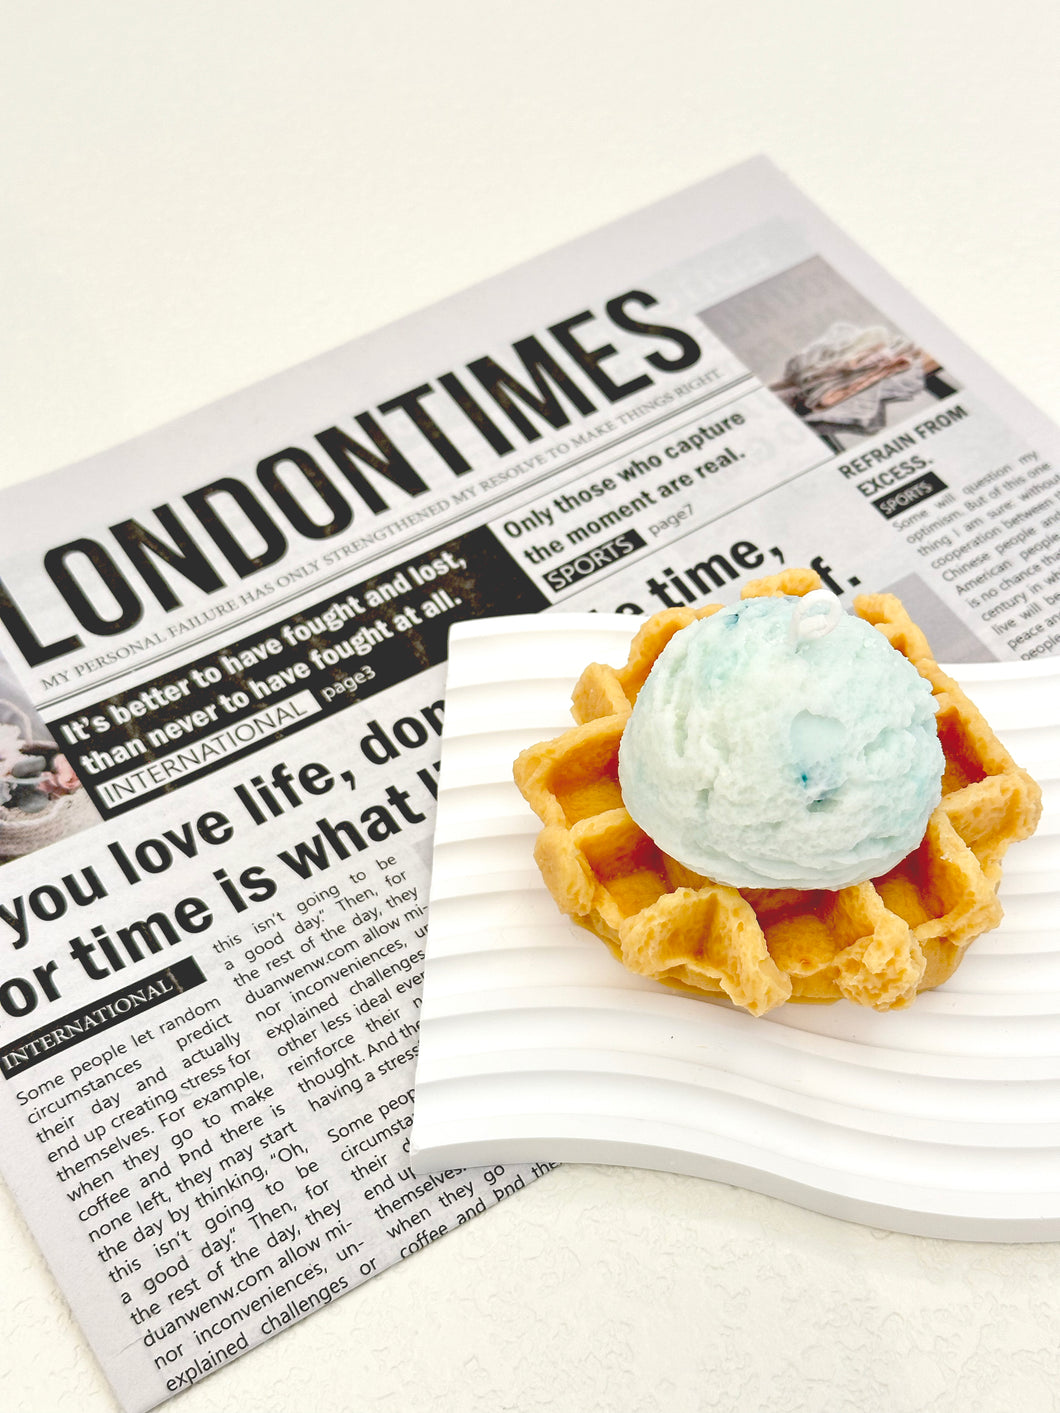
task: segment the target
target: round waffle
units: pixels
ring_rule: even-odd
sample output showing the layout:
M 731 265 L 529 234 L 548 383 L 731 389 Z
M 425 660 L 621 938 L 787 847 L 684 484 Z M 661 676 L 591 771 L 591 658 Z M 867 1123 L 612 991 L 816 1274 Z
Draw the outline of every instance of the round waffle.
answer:
M 559 908 L 600 937 L 629 969 L 693 994 L 725 997 L 757 1016 L 788 1000 L 822 1002 L 845 999 L 879 1010 L 899 1008 L 950 977 L 973 938 L 997 925 L 1002 915 L 996 893 L 1008 844 L 1032 834 L 1040 814 L 1040 789 L 1027 773 L 1016 766 L 971 701 L 934 661 L 926 640 L 895 596 L 859 595 L 853 610 L 887 637 L 930 684 L 938 706 L 937 725 L 945 759 L 941 802 L 930 818 L 922 844 L 885 875 L 838 891 L 736 889 L 697 875 L 660 851 L 624 808 L 617 770 L 619 741 L 639 690 L 669 639 L 690 622 L 718 611 L 722 605 L 667 610 L 650 617 L 635 636 L 623 668 L 590 664 L 572 694 L 575 726 L 557 738 L 529 748 L 515 761 L 515 782 L 543 824 L 534 857 Z M 794 569 L 747 584 L 741 597 L 805 594 L 821 585 L 814 571 Z

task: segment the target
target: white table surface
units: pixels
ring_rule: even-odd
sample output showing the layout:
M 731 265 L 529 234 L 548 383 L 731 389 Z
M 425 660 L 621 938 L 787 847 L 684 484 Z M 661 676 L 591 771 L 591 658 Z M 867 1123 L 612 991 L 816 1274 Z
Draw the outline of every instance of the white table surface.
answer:
M 1060 92 L 1054 72 L 1060 21 L 1051 2 L 944 4 L 899 0 L 875 8 L 831 0 L 720 5 L 707 0 L 388 1 L 192 0 L 176 5 L 127 0 L 29 5 L 0 0 L 0 484 L 89 455 L 430 302 L 762 150 L 962 336 L 1053 416 L 1060 418 L 1060 201 L 1055 164 Z M 589 1413 L 977 1410 L 1051 1411 L 1060 1381 L 1060 1245 L 1003 1247 L 927 1241 L 860 1228 L 716 1184 L 637 1170 L 568 1166 L 206 1380 L 174 1404 L 185 1413 L 377 1413 Z M 7 1413 L 114 1413 L 112 1396 L 5 1189 L 0 1188 L 0 1407 Z

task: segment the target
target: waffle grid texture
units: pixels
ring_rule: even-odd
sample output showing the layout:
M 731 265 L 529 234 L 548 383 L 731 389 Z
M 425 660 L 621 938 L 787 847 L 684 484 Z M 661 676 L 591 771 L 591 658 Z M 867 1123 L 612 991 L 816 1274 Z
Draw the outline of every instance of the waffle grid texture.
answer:
M 577 724 L 561 736 L 524 750 L 514 765 L 515 782 L 543 825 L 534 856 L 549 890 L 562 911 L 600 937 L 629 969 L 697 997 L 724 998 L 758 1016 L 788 1001 L 833 1002 L 840 998 L 881 1011 L 909 1006 L 919 991 L 934 988 L 953 974 L 970 942 L 1002 919 L 997 890 L 1007 846 L 1032 834 L 1041 813 L 1041 791 L 1028 774 L 1017 766 L 966 694 L 937 666 L 924 635 L 894 595 L 861 595 L 853 603 L 856 614 L 879 630 L 931 685 L 945 762 L 941 802 L 930 817 L 922 844 L 884 876 L 838 890 L 738 889 L 701 877 L 662 852 L 633 821 L 623 804 L 618 777 L 618 747 L 636 698 L 658 656 L 676 632 L 724 605 L 666 610 L 648 618 L 634 638 L 624 667 L 589 664 L 574 689 L 572 711 Z M 793 569 L 745 585 L 741 597 L 804 595 L 821 585 L 811 570 Z

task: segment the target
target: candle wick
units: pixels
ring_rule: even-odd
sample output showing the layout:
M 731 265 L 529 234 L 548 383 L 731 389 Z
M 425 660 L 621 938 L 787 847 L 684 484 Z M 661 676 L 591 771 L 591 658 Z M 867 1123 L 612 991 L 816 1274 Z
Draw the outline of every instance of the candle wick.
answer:
M 793 611 L 788 634 L 789 644 L 795 651 L 804 643 L 824 637 L 836 627 L 842 614 L 842 607 L 838 598 L 826 589 L 815 589 L 801 597 Z

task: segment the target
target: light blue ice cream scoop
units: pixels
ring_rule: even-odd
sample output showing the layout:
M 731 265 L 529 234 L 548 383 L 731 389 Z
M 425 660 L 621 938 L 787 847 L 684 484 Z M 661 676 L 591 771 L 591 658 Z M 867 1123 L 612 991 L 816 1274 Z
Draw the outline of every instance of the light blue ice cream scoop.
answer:
M 835 889 L 882 875 L 918 846 L 940 797 L 943 760 L 930 685 L 877 629 L 823 601 L 822 590 L 805 598 L 754 598 L 693 623 L 675 635 L 656 661 L 625 728 L 618 760 L 623 800 L 636 823 L 671 857 L 712 880 L 740 887 Z

